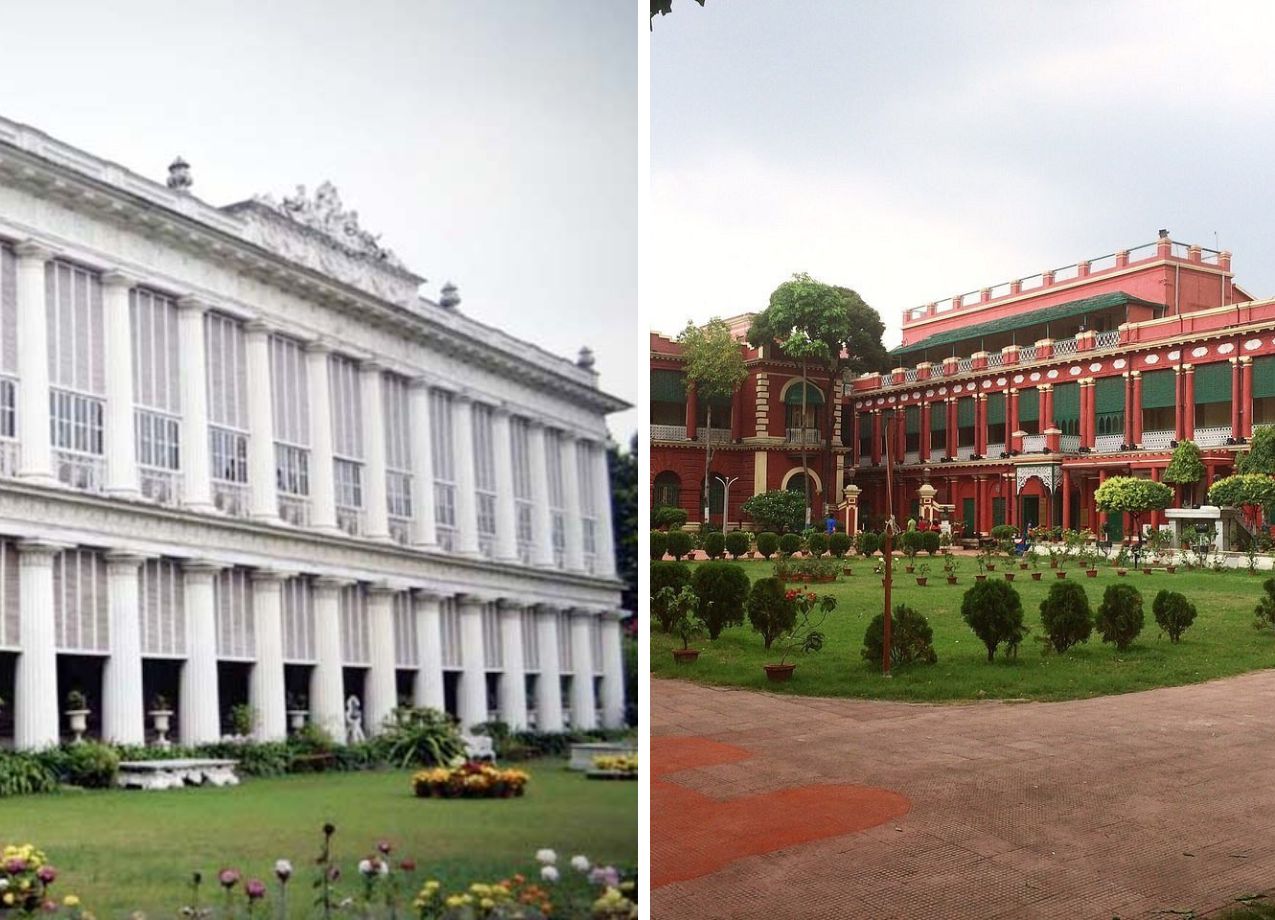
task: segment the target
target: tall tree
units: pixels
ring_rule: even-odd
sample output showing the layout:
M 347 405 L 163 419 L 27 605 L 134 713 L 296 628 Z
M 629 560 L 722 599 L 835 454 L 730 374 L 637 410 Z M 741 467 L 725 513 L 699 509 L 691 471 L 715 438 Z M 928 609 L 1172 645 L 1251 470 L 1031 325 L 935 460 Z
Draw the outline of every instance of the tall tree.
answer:
M 1193 503 L 1195 496 L 1195 486 L 1206 474 L 1206 469 L 1202 461 L 1199 447 L 1192 440 L 1182 440 L 1175 448 L 1163 475 L 1164 482 L 1186 487 L 1187 501 Z
M 693 386 L 698 398 L 704 401 L 706 406 L 705 467 L 703 490 L 703 525 L 709 523 L 710 473 L 713 450 L 712 425 L 712 410 L 714 401 L 733 397 L 734 392 L 747 376 L 747 372 L 740 343 L 735 340 L 727 323 L 719 317 L 714 317 L 707 323 L 698 327 L 689 322 L 677 340 L 682 349 L 683 367 L 688 386 Z
M 637 563 L 638 539 L 638 482 L 637 437 L 636 432 L 632 438 L 627 452 L 623 452 L 617 444 L 608 444 L 608 466 L 611 487 L 612 521 L 617 573 L 625 585 L 622 600 L 623 609 L 631 611 L 636 610 L 638 567 Z
M 805 422 L 808 410 L 808 374 L 811 363 L 828 373 L 832 379 L 827 400 L 827 428 L 830 434 L 836 405 L 836 382 L 845 371 L 879 370 L 886 362 L 886 352 L 881 342 L 885 327 L 878 314 L 852 289 L 820 283 L 804 273 L 798 273 L 778 287 L 771 295 L 767 308 L 755 316 L 748 333 L 749 343 L 755 347 L 778 345 L 786 356 L 800 361 L 802 394 L 801 458 L 806 501 L 806 525 L 810 526 L 812 506 Z
M 672 0 L 650 0 L 650 17 L 652 21 L 657 14 L 661 16 L 671 14 Z M 695 0 L 701 7 L 704 6 L 705 0 Z

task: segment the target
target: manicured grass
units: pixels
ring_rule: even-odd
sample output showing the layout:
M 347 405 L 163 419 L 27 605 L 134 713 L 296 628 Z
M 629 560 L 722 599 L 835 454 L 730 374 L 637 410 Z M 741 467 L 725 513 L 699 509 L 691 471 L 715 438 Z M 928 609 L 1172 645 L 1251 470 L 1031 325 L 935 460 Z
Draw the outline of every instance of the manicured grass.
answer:
M 926 701 L 959 700 L 986 698 L 1052 700 L 1080 698 L 1197 682 L 1275 666 L 1275 633 L 1253 629 L 1254 610 L 1266 576 L 1250 576 L 1244 571 L 1167 573 L 1161 569 L 1148 576 L 1134 570 L 1122 579 L 1107 565 L 1091 580 L 1073 562 L 1066 576 L 1082 583 L 1096 612 L 1106 586 L 1119 582 L 1133 585 L 1142 593 L 1145 618 L 1142 633 L 1127 651 L 1120 653 L 1097 637 L 1063 655 L 1042 653 L 1039 605 L 1055 576 L 1043 559 L 1039 583 L 1014 566 L 1014 586 L 1023 598 L 1024 622 L 1032 628 L 1015 661 L 1002 659 L 1003 650 L 988 664 L 985 648 L 960 616 L 961 599 L 979 569 L 973 556 L 958 557 L 959 585 L 946 584 L 940 556 L 929 561 L 929 586 L 921 587 L 896 563 L 893 604 L 906 603 L 926 615 L 933 630 L 938 663 L 896 669 L 892 679 L 881 678 L 879 662 L 869 665 L 861 656 L 863 636 L 870 619 L 882 610 L 883 587 L 870 562 L 851 556 L 854 576 L 840 576 L 837 583 L 789 585 L 837 597 L 838 607 L 824 623 L 826 642 L 822 651 L 799 657 L 790 683 L 768 683 L 761 665 L 780 661 L 778 651 L 766 652 L 760 636 L 747 625 L 725 629 L 715 642 L 703 637 L 691 643 L 702 650 L 696 664 L 676 665 L 669 651 L 681 642 L 652 629 L 652 673 L 713 684 L 769 689 L 783 693 Z M 1159 631 L 1150 608 L 1156 592 L 1165 588 L 1184 593 L 1198 607 L 1199 616 L 1177 646 Z M 753 580 L 772 574 L 773 563 L 758 560 L 741 563 Z M 1006 563 L 1002 560 L 988 578 L 1002 578 Z
M 124 916 L 137 908 L 155 916 L 173 916 L 188 900 L 191 872 L 202 869 L 205 880 L 203 898 L 219 905 L 215 874 L 227 865 L 272 883 L 275 859 L 290 858 L 297 873 L 290 887 L 298 916 L 313 897 L 311 885 L 325 821 L 337 825 L 334 847 L 347 893 L 357 884 L 356 862 L 384 838 L 393 842 L 395 859 L 411 856 L 419 863 L 418 877 L 457 881 L 496 880 L 533 866 L 536 849 L 550 846 L 565 857 L 582 852 L 595 860 L 630 868 L 637 866 L 637 783 L 596 781 L 566 770 L 563 759 L 526 764 L 532 778 L 525 798 L 489 800 L 416 799 L 411 793 L 408 771 L 309 775 L 247 780 L 237 788 L 159 791 L 80 791 L 2 800 L 0 842 L 32 842 L 43 848 L 62 874 L 54 888 L 75 893 L 101 918 Z

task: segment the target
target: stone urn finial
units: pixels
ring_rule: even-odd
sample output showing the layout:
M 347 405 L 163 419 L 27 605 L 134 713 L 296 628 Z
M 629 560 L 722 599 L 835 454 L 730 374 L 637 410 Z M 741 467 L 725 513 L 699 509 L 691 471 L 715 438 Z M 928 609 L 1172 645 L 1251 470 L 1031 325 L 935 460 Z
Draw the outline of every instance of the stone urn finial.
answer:
M 167 187 L 177 191 L 188 191 L 193 184 L 190 165 L 179 155 L 168 167 Z
M 456 285 L 449 281 L 441 289 L 441 296 L 439 305 L 447 309 L 454 309 L 460 304 L 461 300 Z
M 577 366 L 586 370 L 591 370 L 595 367 L 596 360 L 593 352 L 588 346 L 584 346 L 579 351 L 577 361 Z

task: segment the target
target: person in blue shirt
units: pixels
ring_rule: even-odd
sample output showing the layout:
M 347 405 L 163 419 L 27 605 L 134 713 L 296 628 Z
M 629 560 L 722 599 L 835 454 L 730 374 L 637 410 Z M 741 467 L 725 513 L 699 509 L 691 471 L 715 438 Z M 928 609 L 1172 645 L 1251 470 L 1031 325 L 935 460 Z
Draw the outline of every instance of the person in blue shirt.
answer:
M 836 521 L 835 516 L 829 515 L 826 520 L 826 534 L 831 535 L 836 529 Z

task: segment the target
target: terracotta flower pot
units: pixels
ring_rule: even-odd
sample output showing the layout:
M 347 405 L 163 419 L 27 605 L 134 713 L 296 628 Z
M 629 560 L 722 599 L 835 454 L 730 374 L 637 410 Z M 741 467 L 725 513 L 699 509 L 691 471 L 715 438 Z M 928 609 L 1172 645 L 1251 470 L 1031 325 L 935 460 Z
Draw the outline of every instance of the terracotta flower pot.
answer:
M 1039 572 L 1032 572 L 1031 577 L 1033 581 L 1040 581 L 1043 573 Z
M 974 576 L 976 581 L 982 582 L 986 580 L 987 576 L 986 574 L 978 574 Z
M 1152 573 L 1152 569 L 1150 568 L 1143 568 L 1142 571 L 1144 575 L 1151 575 Z
M 1067 576 L 1067 572 L 1064 570 L 1057 570 L 1055 574 L 1058 579 L 1065 579 Z
M 1174 574 L 1176 570 L 1176 565 L 1170 565 L 1165 567 L 1168 574 Z
M 789 681 L 795 668 L 795 664 L 768 664 L 763 666 L 768 679 L 773 682 L 785 682 Z
M 957 576 L 947 576 L 947 581 L 949 585 L 955 585 L 959 582 Z
M 1058 568 L 1058 559 L 1051 557 L 1049 561 L 1050 568 Z
M 1117 576 L 1123 577 L 1127 576 L 1128 570 L 1124 568 L 1117 568 Z
M 928 578 L 923 576 L 918 576 L 916 579 L 918 586 L 926 586 Z
M 1098 573 L 1098 569 L 1087 569 L 1086 572 L 1087 577 L 1092 578 L 1096 578 Z
M 1004 577 L 1007 582 L 1012 582 L 1015 577 L 1015 573 L 1009 572 L 1004 573 Z
M 914 574 L 914 566 L 910 565 L 904 567 L 907 574 Z
M 1030 565 L 1026 562 L 1021 562 L 1019 565 L 1020 570 L 1027 570 Z
M 681 664 L 687 664 L 694 663 L 697 659 L 700 652 L 698 649 L 673 649 L 672 652 L 676 663 Z
M 986 568 L 990 571 L 995 571 L 996 567 L 996 563 L 987 563 Z
M 847 576 L 852 576 L 854 571 L 849 567 L 843 567 L 843 574 Z

